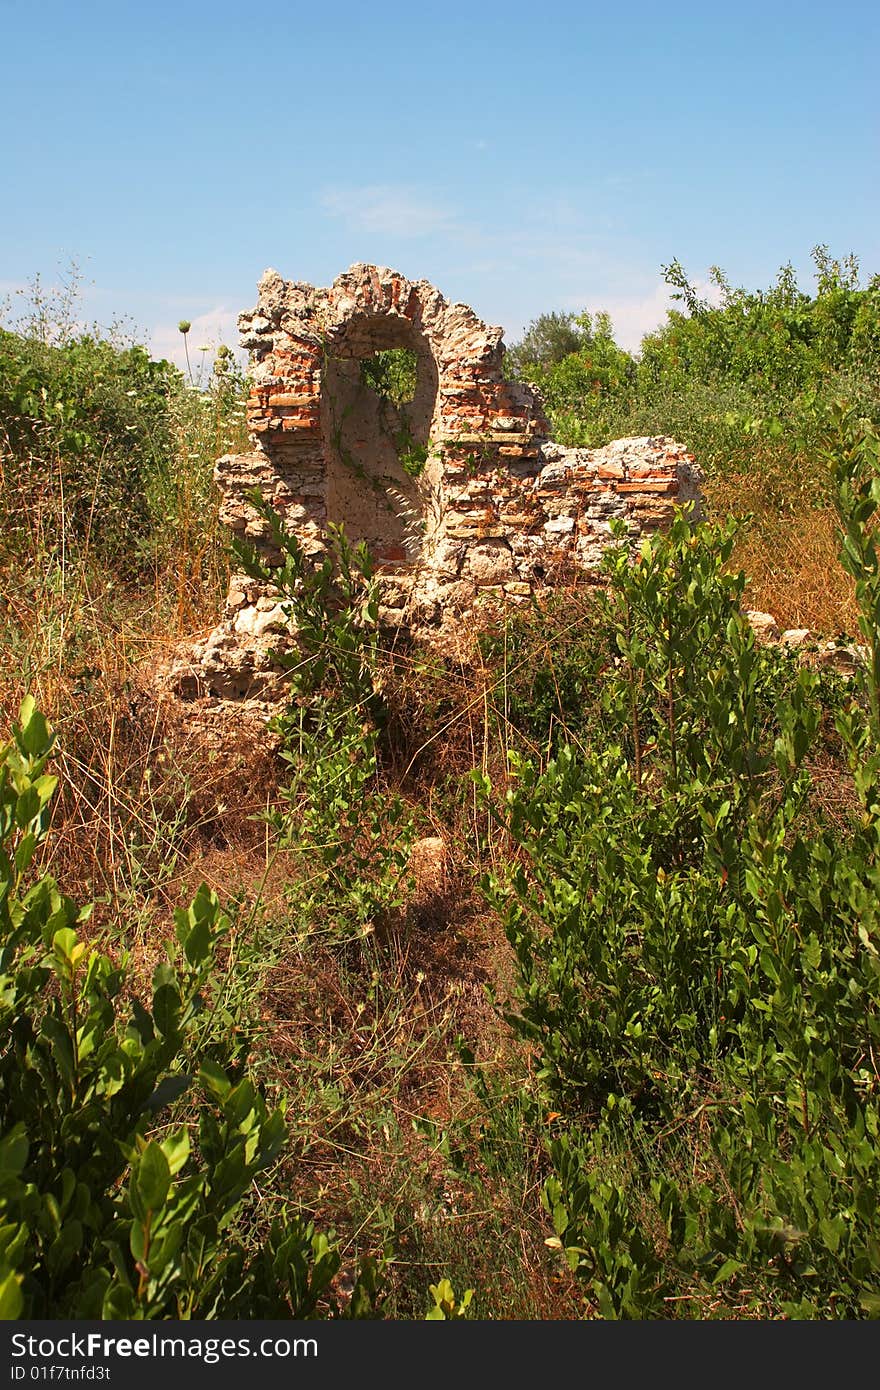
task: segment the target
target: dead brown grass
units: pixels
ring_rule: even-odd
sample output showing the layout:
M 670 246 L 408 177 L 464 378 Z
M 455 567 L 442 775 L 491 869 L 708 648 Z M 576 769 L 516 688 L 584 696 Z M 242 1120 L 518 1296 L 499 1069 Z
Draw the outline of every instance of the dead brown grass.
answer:
M 768 489 L 766 479 L 757 479 L 753 472 L 713 479 L 706 487 L 707 502 L 714 516 L 752 516 L 737 539 L 731 564 L 747 574 L 746 603 L 752 608 L 773 614 L 780 628 L 806 628 L 825 637 L 857 631 L 858 612 L 852 582 L 839 563 L 839 524 L 834 508 L 808 495 L 795 507 L 783 504 L 773 488 Z
M 539 1200 L 544 1173 L 540 1145 L 532 1149 L 528 1169 L 510 1189 L 491 1181 L 480 1160 L 478 1108 L 455 1044 L 461 1037 L 484 1062 L 505 1069 L 516 1050 L 485 989 L 509 971 L 504 935 L 477 892 L 473 847 L 486 828 L 466 774 L 476 765 L 503 775 L 504 751 L 490 713 L 492 676 L 464 659 L 446 661 L 442 671 L 418 654 L 397 658 L 398 693 L 384 747 L 385 776 L 417 805 L 425 830 L 442 839 L 443 853 L 415 865 L 416 889 L 404 912 L 371 942 L 345 952 L 304 940 L 290 917 L 290 887 L 309 867 L 278 851 L 262 815 L 275 803 L 282 770 L 272 741 L 246 723 L 219 721 L 204 709 L 165 698 L 153 677 L 179 641 L 197 635 L 181 625 L 188 613 L 174 585 L 167 602 L 121 586 L 86 562 L 51 555 L 23 578 L 18 560 L 6 561 L 2 624 L 10 659 L 0 671 L 0 718 L 8 728 L 25 693 L 31 691 L 59 734 L 54 766 L 61 780 L 44 864 L 76 901 L 96 903 L 90 931 L 129 953 L 129 988 L 146 997 L 153 968 L 173 931 L 173 914 L 204 880 L 226 902 L 239 903 L 237 936 L 218 962 L 224 989 L 233 988 L 241 930 L 263 934 L 276 958 L 249 1023 L 253 1060 L 271 1089 L 288 1099 L 292 1146 L 283 1174 L 266 1197 L 269 1208 L 291 1198 L 337 1233 L 349 1260 L 390 1240 L 396 1252 L 386 1275 L 387 1301 L 397 1316 L 423 1316 L 428 1283 L 455 1270 L 459 1287 L 475 1286 L 485 1316 L 577 1317 L 578 1295 L 543 1243 L 545 1223 Z M 455 1171 L 441 1140 L 453 1130 L 462 1149 Z
M 539 1143 L 511 1186 L 491 1181 L 480 1155 L 480 1139 L 485 1116 L 462 1065 L 456 1039 L 464 1039 L 485 1065 L 506 1070 L 527 1065 L 488 996 L 501 929 L 474 889 L 472 870 L 447 856 L 443 871 L 419 875 L 414 897 L 394 929 L 340 951 L 304 941 L 288 941 L 268 978 L 264 998 L 267 1077 L 289 1098 L 292 1142 L 282 1184 L 319 1223 L 336 1231 L 349 1268 L 359 1254 L 394 1249 L 385 1277 L 385 1305 L 393 1316 L 420 1317 L 427 1283 L 444 1276 L 477 1289 L 481 1317 L 578 1317 L 577 1291 L 547 1252 L 540 1194 L 546 1169 Z M 458 1156 L 450 1163 L 449 1135 Z

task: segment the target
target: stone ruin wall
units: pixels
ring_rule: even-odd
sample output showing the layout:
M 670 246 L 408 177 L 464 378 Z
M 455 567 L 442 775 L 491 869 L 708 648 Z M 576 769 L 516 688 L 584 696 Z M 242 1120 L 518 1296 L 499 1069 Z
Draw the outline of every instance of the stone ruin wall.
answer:
M 214 473 L 222 496 L 221 520 L 269 554 L 268 528 L 246 497 L 257 486 L 310 553 L 326 545 L 328 522 L 343 522 L 351 540 L 367 542 L 381 578 L 382 621 L 442 644 L 473 628 L 480 609 L 518 601 L 599 568 L 614 516 L 626 519 L 632 539 L 668 524 L 676 505 L 699 498 L 700 472 L 684 447 L 666 438 L 623 439 L 596 450 L 568 449 L 552 442 L 537 392 L 502 377 L 503 329 L 486 325 L 464 304 L 451 304 L 427 281 L 412 282 L 390 269 L 358 264 L 337 278 L 329 290 L 285 281 L 271 270 L 260 281 L 257 308 L 239 317 L 242 344 L 251 354 L 248 420 L 253 449 L 219 459 Z M 274 680 L 271 653 L 288 624 L 277 597 L 247 577 L 233 576 L 223 619 L 177 677 L 180 694 L 238 698 L 270 695 Z M 417 381 L 413 401 L 399 409 L 363 386 L 360 362 L 388 348 L 407 348 L 417 356 Z M 399 456 L 402 439 L 428 458 L 416 479 L 403 469 Z

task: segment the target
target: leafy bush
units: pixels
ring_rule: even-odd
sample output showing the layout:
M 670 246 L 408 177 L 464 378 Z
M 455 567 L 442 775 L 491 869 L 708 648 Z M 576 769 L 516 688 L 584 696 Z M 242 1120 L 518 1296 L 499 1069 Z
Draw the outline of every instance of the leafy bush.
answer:
M 678 697 L 671 727 L 667 711 L 670 668 L 690 663 L 709 646 L 728 641 L 721 619 L 743 606 L 744 575 L 725 572 L 717 579 L 717 565 L 728 566 L 740 524 L 732 522 L 704 529 L 701 544 L 684 552 L 681 570 L 642 560 L 624 597 L 612 586 L 607 594 L 592 585 L 574 587 L 511 613 L 501 631 L 490 631 L 480 636 L 480 647 L 494 678 L 496 711 L 517 751 L 549 754 L 567 743 L 583 749 L 600 749 L 615 740 L 640 764 L 657 751 L 658 741 L 669 740 L 674 758 L 680 757 L 682 740 L 690 744 L 690 753 L 707 754 L 703 740 L 707 716 L 694 693 Z M 752 694 L 757 722 L 766 730 L 774 726 L 776 703 L 795 681 L 794 667 L 786 653 L 762 652 Z M 643 651 L 641 631 L 649 607 L 662 603 L 669 614 L 668 634 L 659 650 Z M 701 588 L 711 582 L 717 591 L 717 606 L 698 617 L 678 607 L 678 588 Z M 823 704 L 834 703 L 837 693 L 834 676 L 826 671 L 819 682 Z M 613 556 L 613 564 L 628 573 L 632 550 L 624 545 Z M 694 539 L 696 533 L 682 521 L 672 533 Z M 735 687 L 715 694 L 738 701 L 742 693 Z M 621 664 L 628 655 L 637 659 L 638 666 Z
M 518 978 L 512 1026 L 537 1051 L 541 1104 L 557 1118 L 548 1149 L 554 1172 L 544 1191 L 557 1242 L 605 1317 L 769 1311 L 797 1317 L 851 1317 L 880 1312 L 880 1254 L 875 1235 L 880 1183 L 876 1058 L 880 1035 L 880 669 L 880 569 L 871 521 L 880 503 L 877 434 L 851 416 L 840 417 L 834 473 L 845 538 L 843 559 L 856 581 L 868 658 L 862 683 L 837 713 L 837 730 L 848 757 L 861 813 L 845 834 L 816 821 L 806 760 L 820 720 L 815 675 L 805 670 L 778 697 L 772 722 L 761 690 L 773 673 L 738 610 L 743 578 L 723 572 L 731 538 L 677 521 L 669 535 L 646 542 L 634 567 L 622 550 L 608 558 L 621 661 L 607 692 L 618 736 L 586 752 L 565 746 L 543 772 L 520 760 L 503 815 L 521 860 L 488 885 L 516 954 Z M 641 692 L 650 692 L 658 714 L 648 731 L 639 713 Z
M 416 390 L 418 374 L 418 357 L 414 351 L 404 348 L 393 348 L 376 352 L 372 356 L 360 360 L 360 375 L 362 383 L 374 391 L 377 396 L 397 407 L 404 405 L 412 400 Z
M 37 564 L 92 565 L 91 586 L 102 567 L 127 581 L 148 569 L 162 574 L 161 588 L 184 622 L 207 602 L 215 608 L 228 574 L 224 542 L 219 531 L 212 473 L 214 459 L 229 449 L 244 446 L 244 379 L 231 349 L 221 345 L 204 388 L 201 367 L 192 390 L 172 363 L 156 360 L 123 329 L 81 331 L 79 326 L 78 275 L 74 266 L 70 282 L 60 291 L 45 291 L 38 277 L 25 297 L 32 307 L 13 330 L 0 328 L 0 564 L 36 559 Z
M 197 1047 L 199 1020 L 209 1006 L 214 952 L 230 926 L 215 897 L 202 887 L 188 910 L 176 913 L 177 940 L 154 973 L 151 1007 L 125 995 L 127 966 L 89 945 L 77 932 L 86 917 L 45 874 L 29 884 L 29 869 L 46 836 L 56 779 L 45 771 L 54 736 L 29 698 L 0 757 L 0 1170 L 0 1310 L 5 1317 L 161 1317 L 312 1316 L 338 1267 L 339 1257 L 324 1236 L 284 1211 L 262 1235 L 248 1229 L 247 1197 L 255 1175 L 271 1166 L 287 1139 L 283 1110 L 271 1110 L 247 1074 L 233 1074 Z M 176 1099 L 197 1088 L 201 1095 L 193 1111 L 170 1110 Z
M 852 627 L 857 618 L 850 585 L 840 574 L 829 589 L 826 572 L 833 563 L 833 501 L 821 444 L 834 400 L 843 397 L 876 427 L 880 425 L 880 280 L 876 275 L 862 283 L 856 258 L 833 259 L 824 246 L 813 249 L 817 285 L 812 295 L 801 291 L 789 264 L 766 291 L 734 288 L 718 267 L 709 272 L 716 292 L 710 299 L 696 287 L 677 260 L 662 269 L 679 307 L 671 308 L 662 327 L 644 337 L 634 358 L 622 353 L 613 340 L 610 323 L 600 314 L 582 336 L 580 315 L 543 315 L 507 356 L 515 375 L 537 382 L 546 400 L 553 436 L 567 446 L 592 448 L 622 436 L 671 436 L 690 448 L 706 475 L 705 500 L 714 516 L 749 515 L 753 521 L 736 542 L 737 563 L 749 574 L 749 605 L 772 611 L 783 624 L 833 632 Z
M 799 290 L 791 265 L 783 266 L 770 290 L 752 292 L 732 287 L 717 266 L 710 274 L 721 298 L 717 306 L 700 297 L 677 261 L 664 269 L 667 281 L 688 312 L 670 311 L 666 325 L 643 340 L 638 372 L 640 389 L 648 396 L 659 383 L 666 389 L 675 382 L 720 380 L 749 386 L 761 394 L 777 393 L 788 399 L 847 366 L 853 357 L 865 362 L 866 349 L 873 339 L 879 300 L 876 276 L 864 290 L 859 287 L 859 263 L 851 256 L 841 262 L 832 259 L 824 246 L 813 249 L 818 291 L 813 299 Z
M 809 430 L 818 397 L 829 400 L 845 381 L 847 396 L 880 424 L 877 370 L 880 357 L 880 287 L 876 276 L 862 289 L 855 257 L 835 261 L 824 246 L 813 249 L 818 291 L 813 298 L 799 290 L 791 265 L 784 266 L 767 292 L 734 288 L 716 266 L 710 273 L 721 303 L 702 297 L 677 260 L 662 269 L 682 309 L 671 309 L 663 326 L 643 338 L 637 359 L 616 347 L 608 315 L 542 315 L 507 355 L 511 371 L 538 384 L 549 408 L 555 436 L 565 444 L 592 447 L 624 435 L 669 433 L 691 447 L 704 467 L 730 469 L 740 462 L 745 466 L 764 442 L 774 447 L 816 443 L 824 412 Z
M 53 511 L 61 513 L 72 534 L 90 535 L 98 551 L 114 554 L 147 530 L 149 519 L 146 492 L 148 476 L 166 466 L 171 450 L 169 400 L 180 387 L 179 374 L 169 362 L 152 360 L 144 347 L 119 348 L 108 341 L 86 335 L 58 345 L 0 330 L 0 418 L 4 423 L 0 444 L 24 475 L 17 480 L 18 497 L 25 484 L 33 505 L 50 504 Z
M 531 324 L 523 339 L 508 351 L 505 365 L 510 372 L 538 387 L 554 422 L 554 435 L 566 444 L 592 445 L 609 436 L 610 422 L 629 402 L 636 375 L 635 360 L 614 342 L 611 321 L 607 314 L 571 314 L 549 313 L 541 316 Z

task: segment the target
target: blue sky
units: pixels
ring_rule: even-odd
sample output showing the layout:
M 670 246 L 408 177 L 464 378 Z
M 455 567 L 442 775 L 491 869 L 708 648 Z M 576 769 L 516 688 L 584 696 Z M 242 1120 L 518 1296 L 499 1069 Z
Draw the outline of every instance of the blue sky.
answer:
M 451 299 L 466 301 L 514 340 L 533 316 L 547 309 L 607 308 L 628 347 L 663 318 L 666 295 L 659 266 L 677 256 L 698 281 L 717 263 L 737 285 L 766 286 L 789 259 L 809 289 L 813 244 L 859 255 L 865 276 L 880 271 L 880 80 L 880 6 L 873 0 L 713 3 L 610 3 L 408 4 L 227 3 L 0 0 L 0 296 L 77 260 L 87 281 L 83 317 L 103 323 L 127 315 L 158 353 L 178 355 L 178 319 L 193 320 L 193 341 L 234 341 L 234 316 L 254 303 L 256 280 L 270 264 L 288 278 L 326 285 L 353 261 L 375 261 L 432 281 Z

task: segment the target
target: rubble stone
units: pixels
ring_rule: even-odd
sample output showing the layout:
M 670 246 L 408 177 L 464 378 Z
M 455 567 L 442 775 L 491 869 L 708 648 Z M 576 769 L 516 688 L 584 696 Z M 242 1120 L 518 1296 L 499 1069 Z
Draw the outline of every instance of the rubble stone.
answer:
M 252 444 L 248 453 L 221 457 L 215 466 L 223 522 L 274 562 L 268 527 L 247 498 L 258 487 L 308 552 L 319 554 L 328 542 L 328 523 L 344 523 L 350 540 L 367 542 L 380 578 L 383 620 L 441 644 L 486 603 L 489 589 L 514 603 L 551 586 L 555 577 L 595 573 L 610 539 L 610 518 L 626 519 L 630 540 L 669 524 L 677 504 L 699 502 L 701 473 L 685 447 L 665 437 L 617 440 L 601 449 L 567 449 L 551 440 L 540 396 L 526 384 L 504 380 L 502 328 L 485 325 L 466 304 L 451 304 L 427 280 L 413 281 L 386 267 L 355 264 L 327 289 L 286 281 L 272 269 L 261 278 L 256 308 L 239 316 L 241 342 L 251 353 L 248 421 Z M 252 580 L 233 573 L 225 612 L 218 627 L 185 664 L 187 681 L 224 698 L 264 696 L 275 680 L 270 654 L 283 620 L 277 594 L 266 596 Z M 389 348 L 406 348 L 417 356 L 415 396 L 405 406 L 395 407 L 364 385 L 360 362 Z M 426 461 L 416 477 L 401 462 L 401 440 Z
M 776 643 L 780 637 L 779 628 L 773 615 L 756 610 L 745 610 L 745 616 L 752 628 L 757 641 L 764 643 Z

